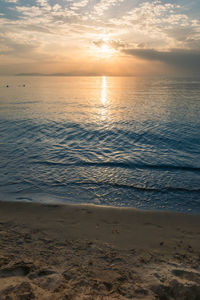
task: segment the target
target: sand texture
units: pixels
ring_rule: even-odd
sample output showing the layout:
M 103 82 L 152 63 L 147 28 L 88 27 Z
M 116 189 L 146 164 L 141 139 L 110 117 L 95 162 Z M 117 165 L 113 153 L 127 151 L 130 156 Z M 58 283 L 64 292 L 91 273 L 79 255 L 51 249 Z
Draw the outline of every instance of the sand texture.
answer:
M 85 205 L 49 205 L 22 203 L 0 202 L 0 300 L 50 299 L 54 300 L 61 299 L 155 299 L 200 300 L 200 216 L 166 212 L 152 212 L 140 211 L 135 209 L 100 207 Z

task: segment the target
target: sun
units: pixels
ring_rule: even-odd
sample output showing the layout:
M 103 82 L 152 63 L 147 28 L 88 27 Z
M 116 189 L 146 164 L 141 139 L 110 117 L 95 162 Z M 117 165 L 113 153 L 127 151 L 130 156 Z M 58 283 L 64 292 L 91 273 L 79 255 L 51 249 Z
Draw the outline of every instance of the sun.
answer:
M 100 50 L 101 52 L 107 54 L 105 53 L 110 53 L 111 49 L 107 44 L 103 44 L 100 48 Z
M 99 35 L 94 38 L 93 39 L 91 50 L 93 55 L 97 58 L 102 59 L 106 58 L 104 59 L 110 58 L 116 55 L 117 54 L 117 50 L 114 46 L 113 42 L 110 36 L 105 34 L 101 34 L 103 35 Z
M 108 38 L 105 39 L 102 39 L 98 41 L 95 44 L 94 42 L 95 46 L 94 49 L 93 47 L 95 55 L 100 58 L 108 58 L 112 56 L 114 56 L 114 55 L 116 51 L 110 44 L 110 42 Z
M 99 56 L 104 57 L 110 57 L 114 55 L 115 51 L 116 50 L 111 47 L 106 42 L 102 44 L 97 50 Z

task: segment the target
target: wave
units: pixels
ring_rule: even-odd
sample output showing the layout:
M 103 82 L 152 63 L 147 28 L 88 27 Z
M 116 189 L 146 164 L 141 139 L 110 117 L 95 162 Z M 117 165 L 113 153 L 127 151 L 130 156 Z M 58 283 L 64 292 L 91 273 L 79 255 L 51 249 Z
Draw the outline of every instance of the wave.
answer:
M 155 193 L 155 192 L 159 193 L 178 192 L 185 192 L 200 193 L 200 189 L 190 189 L 179 187 L 173 187 L 155 188 L 141 187 L 127 184 L 115 183 L 107 182 L 101 181 L 103 182 L 72 182 L 65 184 L 62 185 L 78 185 L 78 186 L 82 185 L 86 185 L 105 186 L 109 186 L 117 188 L 120 188 L 131 189 L 143 192 L 150 192 Z
M 10 182 L 6 184 L 0 184 L 0 187 L 9 187 L 9 191 L 12 185 L 13 185 L 17 186 L 17 190 L 13 191 L 13 193 L 30 192 L 38 192 L 41 190 L 51 188 L 67 187 L 78 186 L 78 187 L 85 186 L 86 186 L 88 190 L 89 187 L 103 187 L 105 188 L 110 187 L 118 189 L 127 189 L 145 193 L 155 193 L 166 194 L 170 192 L 173 193 L 193 193 L 200 194 L 200 188 L 191 188 L 191 189 L 183 187 L 168 186 L 160 187 L 155 187 L 141 186 L 130 184 L 113 182 L 105 181 L 75 181 L 63 182 L 55 181 L 50 183 L 44 182 L 40 182 L 39 184 L 35 182 L 30 182 L 32 181 L 27 182 L 26 180 L 21 180 L 23 181 L 14 182 Z
M 31 163 L 50 166 L 69 167 L 69 166 L 78 167 L 85 166 L 98 168 L 99 167 L 103 167 L 108 168 L 106 167 L 115 168 L 136 169 L 136 168 L 141 169 L 147 169 L 167 171 L 173 170 L 188 171 L 196 172 L 200 172 L 200 167 L 186 166 L 166 165 L 168 164 L 158 165 L 144 164 L 124 162 L 85 162 L 85 161 L 73 163 L 67 162 L 68 163 L 49 161 L 34 161 Z
M 63 187 L 68 187 L 76 186 L 80 187 L 83 186 L 87 186 L 87 190 L 90 187 L 110 187 L 118 189 L 126 189 L 133 190 L 144 193 L 153 193 L 168 194 L 169 192 L 174 193 L 194 193 L 199 194 L 200 192 L 200 188 L 195 188 L 191 189 L 182 187 L 177 187 L 169 186 L 157 188 L 155 187 L 147 187 L 128 184 L 123 183 L 119 183 L 104 181 L 74 181 L 70 182 L 56 182 L 49 184 L 50 183 L 41 182 L 38 186 L 34 184 L 31 185 L 29 181 L 29 187 L 25 187 L 24 184 L 26 182 L 18 182 L 17 184 L 19 187 L 14 193 L 19 194 L 17 193 L 26 192 L 38 192 L 44 188 L 48 188 Z M 13 183 L 9 183 L 8 185 L 4 184 L 4 187 L 9 186 L 13 185 L 11 184 L 16 184 L 14 181 Z

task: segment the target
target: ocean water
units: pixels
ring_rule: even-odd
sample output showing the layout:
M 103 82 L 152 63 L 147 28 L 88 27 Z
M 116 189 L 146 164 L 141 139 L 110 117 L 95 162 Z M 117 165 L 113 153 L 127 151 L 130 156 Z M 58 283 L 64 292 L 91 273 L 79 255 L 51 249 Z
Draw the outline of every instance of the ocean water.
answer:
M 0 200 L 43 202 L 86 203 L 104 205 L 134 207 L 144 209 L 171 210 L 195 213 L 200 213 L 200 78 L 145 78 L 123 77 L 0 77 Z

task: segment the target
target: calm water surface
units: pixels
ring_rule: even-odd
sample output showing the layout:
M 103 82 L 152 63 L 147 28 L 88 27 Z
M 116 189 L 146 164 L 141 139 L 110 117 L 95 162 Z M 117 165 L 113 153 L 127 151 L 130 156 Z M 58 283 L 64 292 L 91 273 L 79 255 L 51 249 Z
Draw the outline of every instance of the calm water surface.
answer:
M 149 209 L 160 209 L 190 212 L 200 212 L 200 80 L 192 78 L 176 79 L 162 78 L 78 77 L 0 77 L 0 200 L 27 201 L 89 203 L 103 205 L 126 206 Z

